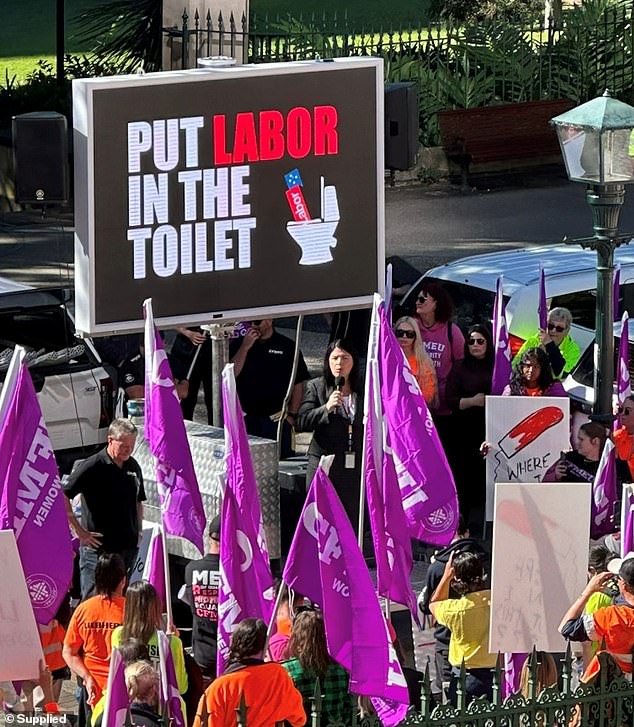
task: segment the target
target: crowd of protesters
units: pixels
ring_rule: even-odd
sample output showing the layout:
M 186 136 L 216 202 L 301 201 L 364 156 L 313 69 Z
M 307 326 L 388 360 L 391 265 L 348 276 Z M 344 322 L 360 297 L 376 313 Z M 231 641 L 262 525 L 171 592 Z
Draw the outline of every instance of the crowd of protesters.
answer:
M 243 619 L 232 633 L 228 666 L 216 676 L 220 534 L 220 518 L 213 519 L 206 530 L 208 553 L 186 567 L 181 597 L 193 611 L 192 658 L 186 652 L 174 625 L 165 621 L 165 606 L 155 588 L 145 581 L 127 583 L 140 533 L 145 495 L 140 467 L 131 456 L 137 430 L 128 420 L 116 420 L 110 428 L 106 449 L 79 465 L 65 485 L 69 523 L 78 538 L 82 599 L 70 618 L 39 628 L 47 656 L 40 681 L 21 685 L 26 707 L 55 703 L 69 668 L 79 681 L 79 725 L 102 725 L 113 648 L 123 658 L 132 724 L 153 727 L 161 724 L 160 682 L 165 665 L 160 655 L 161 632 L 166 631 L 177 687 L 190 726 L 233 725 L 242 702 L 248 706 L 248 724 L 255 727 L 284 721 L 295 727 L 307 724 L 315 704 L 315 683 L 319 679 L 321 724 L 350 722 L 356 705 L 349 696 L 349 673 L 328 654 L 324 620 L 319 608 L 282 586 L 271 634 L 260 619 Z M 434 554 L 419 602 L 421 611 L 435 620 L 435 665 L 434 700 L 456 702 L 462 668 L 466 670 L 466 697 L 491 696 L 496 655 L 488 652 L 491 593 L 488 586 L 488 550 L 469 531 L 480 531 L 485 505 L 485 472 L 481 446 L 485 439 L 485 402 L 491 392 L 495 347 L 487 320 L 463 330 L 454 322 L 451 298 L 440 285 L 425 282 L 416 300 L 415 314 L 396 319 L 394 333 L 431 412 L 457 486 L 461 516 L 453 543 Z M 324 454 L 335 455 L 329 475 L 352 524 L 358 524 L 363 426 L 363 390 L 360 354 L 348 338 L 335 338 L 327 348 L 321 377 L 309 381 L 303 358 L 291 391 L 289 415 L 284 427 L 314 434 L 308 452 L 308 482 Z M 591 679 L 597 670 L 596 653 L 602 640 L 621 671 L 631 674 L 634 639 L 634 557 L 619 558 L 611 539 L 591 549 L 587 586 L 563 616 L 559 631 L 566 639 L 582 642 L 586 680 Z M 528 339 L 515 356 L 512 375 L 503 396 L 567 396 L 560 380 L 573 368 L 581 352 L 571 336 L 572 315 L 564 307 L 550 310 L 547 327 Z M 602 422 L 587 422 L 578 429 L 574 450 L 564 453 L 545 475 L 545 482 L 592 482 L 608 438 L 615 442 L 619 482 L 631 481 L 634 474 L 634 398 L 629 397 L 619 412 L 619 423 L 612 433 Z M 273 371 L 269 347 L 283 348 L 284 376 L 291 376 L 290 349 L 269 320 L 253 321 L 244 339 L 233 346 L 236 375 L 244 396 L 254 397 L 259 361 Z M 272 400 L 252 404 L 251 431 L 274 437 L 274 423 L 284 414 L 281 384 Z M 536 653 L 540 689 L 556 682 L 556 668 L 552 654 Z M 409 673 L 411 705 L 420 703 L 420 673 Z M 81 519 L 77 519 L 70 500 L 80 494 L 82 499 Z M 524 661 L 519 690 L 526 692 L 528 661 Z M 196 346 L 204 342 L 182 331 Z M 288 435 L 283 451 L 292 451 Z

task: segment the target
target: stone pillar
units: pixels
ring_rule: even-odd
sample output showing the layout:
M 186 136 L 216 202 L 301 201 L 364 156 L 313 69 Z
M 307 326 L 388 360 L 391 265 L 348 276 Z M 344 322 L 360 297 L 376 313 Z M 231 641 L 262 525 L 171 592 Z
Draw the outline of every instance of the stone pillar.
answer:
M 187 67 L 196 68 L 196 38 L 194 32 L 196 10 L 199 15 L 199 26 L 205 32 L 207 28 L 207 14 L 210 13 L 212 22 L 211 49 L 207 47 L 207 33 L 202 31 L 199 37 L 199 56 L 232 55 L 231 48 L 232 43 L 230 25 L 230 19 L 232 12 L 235 21 L 236 33 L 234 37 L 235 55 L 238 65 L 246 61 L 246 46 L 247 38 L 242 35 L 242 18 L 244 13 L 248 24 L 249 12 L 249 0 L 163 0 L 163 28 L 175 27 L 178 31 L 172 38 L 164 34 L 163 43 L 163 70 L 174 70 L 182 68 L 183 41 L 180 33 L 183 23 L 183 13 L 187 12 L 189 33 Z M 218 21 L 221 12 L 224 24 L 224 33 L 221 41 Z

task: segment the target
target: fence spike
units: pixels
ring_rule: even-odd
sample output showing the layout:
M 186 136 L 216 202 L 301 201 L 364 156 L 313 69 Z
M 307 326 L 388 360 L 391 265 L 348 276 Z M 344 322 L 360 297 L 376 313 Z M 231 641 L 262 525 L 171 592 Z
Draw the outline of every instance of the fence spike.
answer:
M 237 714 L 237 727 L 247 727 L 247 713 L 248 707 L 245 700 L 244 691 L 241 694 L 239 705 L 235 710 Z
M 310 699 L 311 703 L 311 721 L 312 727 L 320 727 L 322 707 L 322 700 L 320 679 L 317 677 L 314 688 L 313 695 Z
M 537 681 L 537 673 L 539 662 L 535 646 L 533 646 L 532 650 L 528 657 L 528 699 L 532 700 L 536 697 Z
M 456 691 L 456 707 L 460 712 L 464 712 L 466 708 L 466 669 L 464 660 L 464 656 L 461 665 Z
M 493 674 L 492 696 L 494 705 L 498 706 L 502 702 L 501 697 L 502 693 L 501 686 L 503 677 L 502 674 L 502 662 L 503 658 L 502 654 L 498 651 L 496 662 Z
M 431 696 L 432 692 L 431 685 L 430 671 L 429 667 L 430 663 L 430 658 L 428 655 L 426 663 L 425 669 L 421 683 L 420 704 L 421 713 L 427 721 L 429 717 L 431 709 Z
M 571 650 L 571 645 L 568 640 L 562 666 L 562 688 L 565 695 L 571 694 L 572 659 Z

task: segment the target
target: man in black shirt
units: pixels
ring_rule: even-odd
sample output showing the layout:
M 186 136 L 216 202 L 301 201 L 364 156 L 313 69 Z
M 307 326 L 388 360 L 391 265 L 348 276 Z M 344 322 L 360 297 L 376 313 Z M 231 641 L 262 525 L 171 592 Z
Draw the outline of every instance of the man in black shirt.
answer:
M 192 646 L 194 659 L 202 671 L 206 686 L 216 675 L 218 596 L 220 584 L 220 567 L 219 563 L 220 541 L 220 517 L 216 516 L 208 526 L 208 554 L 199 560 L 189 562 L 185 570 L 185 582 L 181 598 L 190 606 L 193 616 Z
M 233 339 L 230 344 L 229 355 L 234 367 L 237 391 L 244 414 L 247 432 L 252 435 L 277 440 L 277 424 L 291 378 L 295 347 L 295 341 L 275 331 L 272 319 L 251 320 L 248 330 L 240 339 Z M 300 351 L 293 388 L 283 429 L 281 457 L 293 456 L 290 426 L 294 425 L 296 415 L 303 396 L 304 382 L 310 378 L 303 356 Z
M 66 505 L 69 522 L 80 541 L 80 573 L 82 600 L 94 594 L 94 570 L 100 553 L 117 553 L 122 556 L 128 572 L 135 562 L 143 517 L 143 503 L 146 499 L 141 468 L 131 456 L 136 441 L 137 427 L 128 419 L 116 419 L 110 424 L 106 448 L 78 464 L 63 487 L 66 498 Z M 81 493 L 81 524 L 75 519 L 70 500 Z

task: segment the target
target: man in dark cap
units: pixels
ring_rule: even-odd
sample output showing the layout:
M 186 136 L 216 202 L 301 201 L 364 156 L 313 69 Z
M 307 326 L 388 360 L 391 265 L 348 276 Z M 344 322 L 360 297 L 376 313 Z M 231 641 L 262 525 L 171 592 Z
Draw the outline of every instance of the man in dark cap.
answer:
M 192 646 L 194 659 L 202 671 L 206 686 L 216 675 L 217 630 L 218 612 L 218 598 L 220 583 L 220 565 L 219 561 L 220 545 L 220 516 L 215 516 L 208 526 L 208 554 L 199 560 L 191 561 L 185 568 L 185 581 L 181 598 L 190 606 L 193 616 Z
M 559 627 L 560 634 L 572 641 L 605 641 L 605 649 L 613 657 L 624 673 L 632 675 L 632 654 L 634 647 L 634 553 L 629 553 L 623 558 L 614 558 L 608 565 L 609 571 L 597 574 L 591 578 L 579 597 L 566 612 Z M 589 614 L 583 613 L 586 604 L 592 594 L 604 589 L 609 581 L 616 577 L 620 595 L 616 603 Z M 595 654 L 581 680 L 586 682 L 598 673 L 599 663 Z

